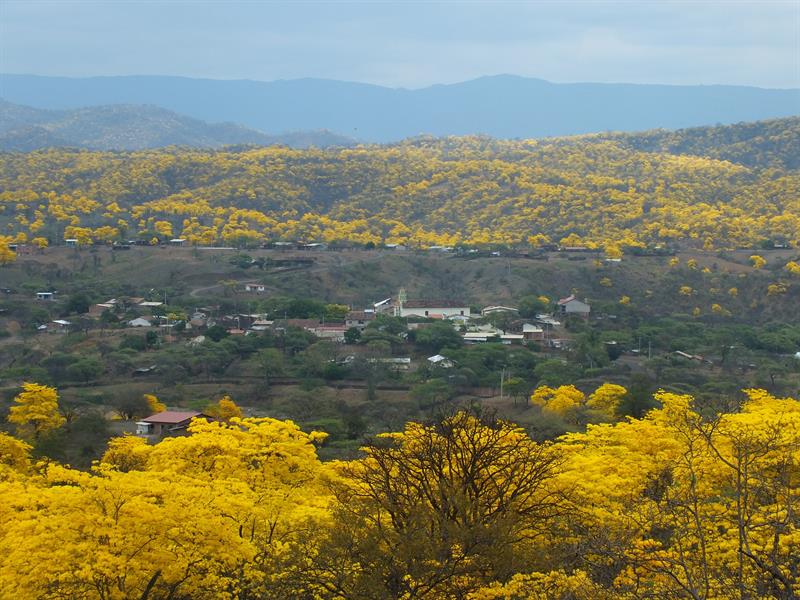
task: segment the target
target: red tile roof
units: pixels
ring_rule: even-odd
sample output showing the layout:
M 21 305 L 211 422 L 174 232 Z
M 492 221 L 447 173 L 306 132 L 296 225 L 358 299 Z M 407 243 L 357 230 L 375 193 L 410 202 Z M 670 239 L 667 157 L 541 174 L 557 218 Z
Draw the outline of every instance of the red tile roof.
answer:
M 193 418 L 203 416 L 202 413 L 195 411 L 163 411 L 142 419 L 142 422 L 158 424 L 179 424 L 192 419 Z

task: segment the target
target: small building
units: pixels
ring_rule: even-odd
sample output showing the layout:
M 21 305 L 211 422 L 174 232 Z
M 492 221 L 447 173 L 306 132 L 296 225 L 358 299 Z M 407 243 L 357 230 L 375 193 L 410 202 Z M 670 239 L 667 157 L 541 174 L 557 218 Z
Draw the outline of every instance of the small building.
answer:
M 524 334 L 504 333 L 500 335 L 501 343 L 508 345 L 513 344 L 521 344 L 524 340 Z
M 151 327 L 152 323 L 147 319 L 140 317 L 127 321 L 127 325 L 130 327 Z
M 524 323 L 522 329 L 522 335 L 526 341 L 539 341 L 544 339 L 544 332 L 543 328 L 537 325 L 528 323 Z
M 55 292 L 37 292 L 36 294 L 37 300 L 48 301 L 52 301 L 55 299 L 54 296 Z
M 345 342 L 345 333 L 347 329 L 345 325 L 320 325 L 310 331 L 319 338 L 341 343 Z
M 183 246 L 186 240 L 182 238 L 175 238 L 168 241 L 171 246 L 176 246 L 178 247 Z
M 202 335 L 198 335 L 187 342 L 186 345 L 191 348 L 195 348 L 201 345 L 206 341 L 206 337 Z
M 157 365 L 151 365 L 147 367 L 136 368 L 133 372 L 134 377 L 144 376 L 152 373 L 157 371 Z
M 485 343 L 491 341 L 495 342 L 495 341 L 499 342 L 502 333 L 498 332 L 480 331 L 471 331 L 463 334 L 462 336 L 465 344 Z
M 138 303 L 138 306 L 145 308 L 152 308 L 161 306 L 165 303 L 157 301 L 156 301 L 142 301 Z
M 456 315 L 470 317 L 470 307 L 462 301 L 440 300 L 409 300 L 396 305 L 394 313 L 396 317 L 409 317 L 448 318 Z
M 136 435 L 148 438 L 158 438 L 170 435 L 174 435 L 183 433 L 194 418 L 202 418 L 207 416 L 197 411 L 170 411 L 168 410 L 152 415 L 137 422 Z
M 440 368 L 452 368 L 454 365 L 453 361 L 444 356 L 440 354 L 435 355 L 427 358 L 427 360 L 432 366 Z
M 264 284 L 253 282 L 249 282 L 244 284 L 244 291 L 248 293 L 253 293 L 262 294 L 266 292 L 266 285 Z
M 258 332 L 266 331 L 272 329 L 274 322 L 273 320 L 261 319 L 256 319 L 250 326 L 248 330 Z
M 285 320 L 284 323 L 286 327 L 294 327 L 312 331 L 322 324 L 319 319 L 311 319 L 291 318 Z
M 392 303 L 392 298 L 387 298 L 373 304 L 373 309 L 375 313 L 389 313 L 393 311 L 394 307 Z
M 557 309 L 559 314 L 564 315 L 575 314 L 584 318 L 588 318 L 590 311 L 590 305 L 575 298 L 574 294 L 559 300 L 557 304 Z
M 373 311 L 349 311 L 346 316 L 345 321 L 345 325 L 347 329 L 354 328 L 361 330 L 365 329 L 369 323 L 373 321 L 376 317 L 376 313 Z
M 71 325 L 72 323 L 68 321 L 59 319 L 51 322 L 47 324 L 47 331 L 51 332 L 66 333 Z
M 560 327 L 562 323 L 550 315 L 544 314 L 537 314 L 535 318 L 536 322 L 550 327 Z
M 371 358 L 367 360 L 368 363 L 375 364 L 380 364 L 385 366 L 389 369 L 395 371 L 408 371 L 411 367 L 411 357 L 396 357 L 394 358 Z
M 495 306 L 487 306 L 481 310 L 481 316 L 485 317 L 492 314 L 501 313 L 518 313 L 518 308 L 510 307 L 499 305 Z
M 68 238 L 64 240 L 67 247 L 77 247 L 78 245 L 78 240 L 74 238 Z
M 208 316 L 203 312 L 195 311 L 191 316 L 188 323 L 190 325 L 193 327 L 203 327 L 207 325 L 208 320 Z
M 115 304 L 107 302 L 108 303 L 100 303 L 91 305 L 88 312 L 89 316 L 94 317 L 98 317 L 102 315 L 106 311 L 114 308 Z

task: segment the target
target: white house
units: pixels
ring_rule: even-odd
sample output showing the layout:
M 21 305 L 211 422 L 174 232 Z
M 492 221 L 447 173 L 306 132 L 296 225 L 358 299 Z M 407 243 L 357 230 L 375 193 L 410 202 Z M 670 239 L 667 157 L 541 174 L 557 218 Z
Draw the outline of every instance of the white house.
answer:
M 559 300 L 557 304 L 559 314 L 565 315 L 570 314 L 575 314 L 587 318 L 590 312 L 590 307 L 588 304 L 576 299 L 574 295 L 569 296 Z
M 54 300 L 54 292 L 37 292 L 36 295 L 37 299 L 40 300 L 46 301 L 50 301 Z
M 423 317 L 444 319 L 456 316 L 470 316 L 470 307 L 461 301 L 439 300 L 410 300 L 396 304 L 394 314 L 398 317 Z

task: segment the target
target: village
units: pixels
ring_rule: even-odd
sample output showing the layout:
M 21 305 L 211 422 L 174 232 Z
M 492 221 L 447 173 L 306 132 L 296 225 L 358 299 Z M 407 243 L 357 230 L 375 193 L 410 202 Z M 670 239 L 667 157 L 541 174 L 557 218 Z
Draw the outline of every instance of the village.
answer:
M 409 330 L 420 330 L 436 322 L 448 322 L 467 344 L 489 343 L 516 344 L 535 342 L 544 347 L 558 350 L 570 348 L 570 339 L 561 321 L 568 317 L 589 318 L 591 308 L 588 301 L 582 301 L 571 295 L 558 300 L 553 311 L 536 313 L 522 318 L 517 307 L 490 304 L 475 314 L 467 302 L 460 300 L 407 299 L 405 289 L 400 289 L 396 297 L 386 298 L 364 308 L 347 307 L 340 319 L 310 318 L 291 318 L 265 313 L 219 314 L 220 306 L 194 308 L 190 313 L 164 312 L 165 302 L 147 300 L 143 297 L 112 298 L 100 303 L 90 304 L 84 315 L 78 315 L 73 320 L 57 319 L 36 325 L 37 331 L 44 333 L 66 333 L 86 326 L 89 318 L 92 327 L 109 321 L 109 317 L 133 311 L 138 315 L 128 320 L 115 320 L 118 326 L 157 332 L 165 342 L 177 341 L 176 333 L 191 334 L 190 346 L 202 343 L 206 337 L 202 334 L 209 328 L 220 327 L 229 335 L 253 335 L 268 331 L 284 331 L 288 327 L 300 328 L 320 339 L 343 344 L 357 340 L 359 335 L 380 316 L 400 318 L 407 321 Z M 265 294 L 264 284 L 248 282 L 240 288 L 242 294 Z M 36 292 L 36 301 L 54 302 L 58 292 Z
M 530 393 L 538 386 L 575 384 L 588 390 L 603 378 L 633 388 L 631 415 L 646 410 L 653 391 L 662 385 L 690 385 L 693 392 L 744 376 L 757 381 L 781 381 L 793 372 L 796 350 L 783 340 L 790 328 L 768 329 L 743 346 L 715 339 L 727 331 L 716 327 L 719 316 L 692 317 L 692 307 L 712 301 L 677 293 L 685 282 L 699 290 L 708 270 L 728 280 L 720 288 L 738 287 L 741 302 L 753 302 L 757 279 L 743 281 L 745 255 L 694 252 L 690 255 L 605 258 L 598 251 L 580 247 L 533 250 L 448 248 L 337 248 L 325 244 L 277 242 L 269 248 L 243 250 L 194 247 L 176 238 L 154 246 L 141 244 L 35 249 L 25 246 L 0 288 L 0 388 L 10 392 L 26 381 L 58 383 L 64 403 L 87 415 L 99 410 L 107 427 L 151 438 L 183 432 L 181 421 L 157 424 L 173 415 L 154 415 L 141 400 L 144 394 L 156 394 L 171 412 L 204 414 L 208 405 L 229 394 L 248 415 L 287 418 L 332 434 L 325 451 L 335 458 L 355 451 L 363 431 L 395 430 L 409 419 L 428 418 L 449 406 L 475 404 L 508 416 L 546 437 L 571 429 L 575 424 L 544 421 L 528 409 Z

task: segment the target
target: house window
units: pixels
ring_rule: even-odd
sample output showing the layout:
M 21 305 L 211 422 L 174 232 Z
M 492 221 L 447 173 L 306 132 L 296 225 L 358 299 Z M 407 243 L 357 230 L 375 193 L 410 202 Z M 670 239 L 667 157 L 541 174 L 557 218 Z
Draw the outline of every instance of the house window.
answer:
M 429 314 L 429 311 L 426 310 L 424 314 L 425 314 L 426 318 Z
M 462 309 L 460 312 L 461 317 L 462 316 L 464 316 L 464 312 Z

